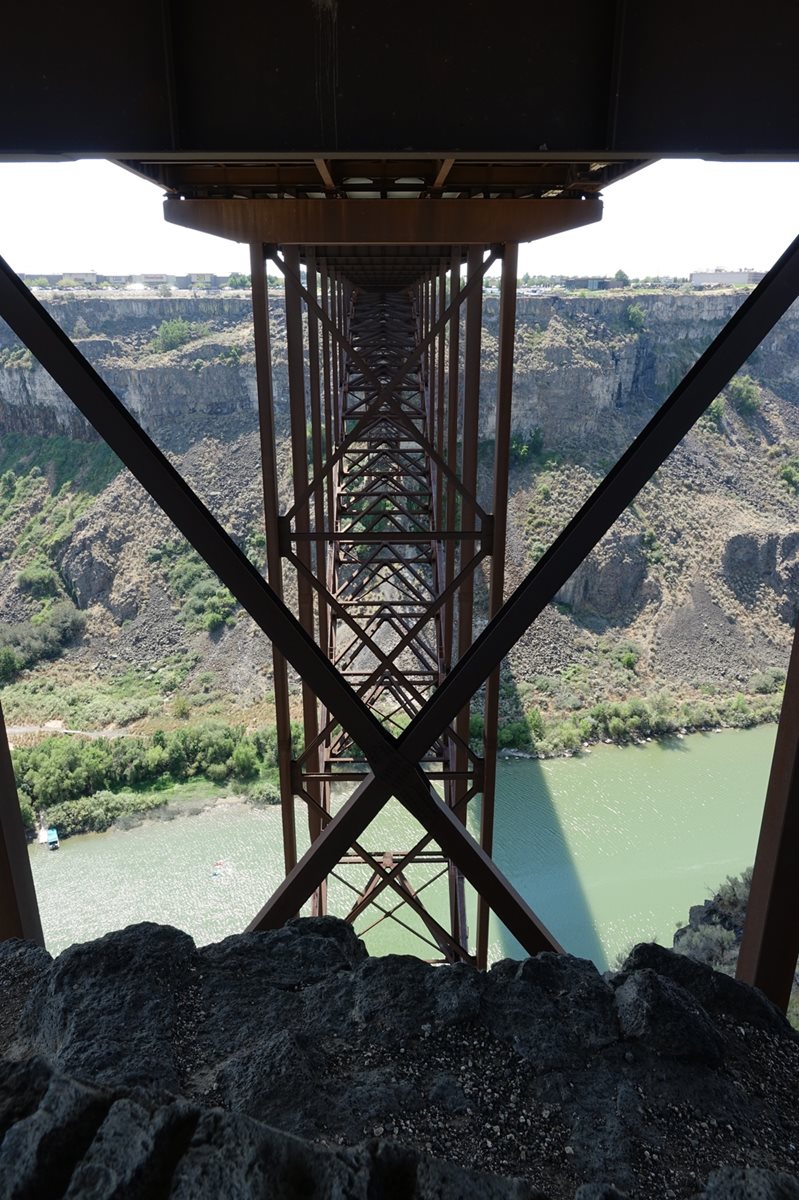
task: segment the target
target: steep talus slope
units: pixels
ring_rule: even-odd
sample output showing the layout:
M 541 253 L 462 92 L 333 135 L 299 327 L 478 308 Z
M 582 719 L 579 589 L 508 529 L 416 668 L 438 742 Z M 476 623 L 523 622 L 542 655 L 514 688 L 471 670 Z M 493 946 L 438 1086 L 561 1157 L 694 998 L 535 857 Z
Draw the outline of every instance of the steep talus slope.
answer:
M 795 1197 L 799 1119 L 796 1096 L 799 1043 L 780 1013 L 755 990 L 656 946 L 638 946 L 619 974 L 602 978 L 587 961 L 548 954 L 520 962 L 503 961 L 484 974 L 467 967 L 432 967 L 409 957 L 370 958 L 347 924 L 328 918 L 300 920 L 275 933 L 240 935 L 198 950 L 187 935 L 169 927 L 140 924 L 68 950 L 52 963 L 43 951 L 21 942 L 0 945 L 0 1011 L 18 1015 L 0 1026 L 0 1050 L 7 1058 L 0 1086 L 0 1171 L 4 1197 L 28 1196 L 57 1169 L 49 1195 L 111 1197 L 115 1180 L 127 1180 L 126 1196 L 161 1195 L 507 1196 L 586 1200 L 616 1197 Z M 285 1172 L 304 1173 L 305 1188 L 292 1191 Z M 385 1183 L 391 1164 L 405 1182 Z

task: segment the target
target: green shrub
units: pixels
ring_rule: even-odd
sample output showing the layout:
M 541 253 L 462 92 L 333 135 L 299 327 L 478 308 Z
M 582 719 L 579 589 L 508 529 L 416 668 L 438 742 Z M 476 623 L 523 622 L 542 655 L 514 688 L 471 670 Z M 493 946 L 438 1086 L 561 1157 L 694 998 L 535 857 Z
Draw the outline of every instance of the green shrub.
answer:
M 785 680 L 785 672 L 777 668 L 769 668 L 762 672 L 755 672 L 747 682 L 747 691 L 763 694 L 770 694 L 779 691 Z
M 259 781 L 246 790 L 245 797 L 247 801 L 257 806 L 272 806 L 280 804 L 281 800 L 279 787 L 271 781 Z
M 166 320 L 161 323 L 155 337 L 151 343 L 151 349 L 156 352 L 167 352 L 183 345 L 195 338 L 203 336 L 207 333 L 207 326 L 189 322 L 183 318 L 177 318 Z
M 37 825 L 36 815 L 32 805 L 26 800 L 20 798 L 19 806 L 24 828 L 27 835 L 31 835 L 35 833 Z
M 530 729 L 526 720 L 503 723 L 500 724 L 498 731 L 498 745 L 500 749 L 529 749 L 531 745 L 530 736 Z
M 732 974 L 737 957 L 737 940 L 734 931 L 719 925 L 701 925 L 698 929 L 689 929 L 681 935 L 675 945 L 675 949 L 680 953 L 714 968 Z
M 235 748 L 232 755 L 232 773 L 236 779 L 249 780 L 255 778 L 259 773 L 259 768 L 256 750 L 252 743 L 242 741 Z
M 469 735 L 470 741 L 482 741 L 484 734 L 484 719 L 482 713 L 476 712 L 470 713 L 469 730 Z
M 510 443 L 510 466 L 516 466 L 540 455 L 543 449 L 543 432 L 537 425 L 529 435 L 513 434 Z
M 717 429 L 721 428 L 722 423 L 726 410 L 726 402 L 723 395 L 717 395 L 709 405 L 705 413 L 705 418 L 708 423 Z
M 17 584 L 21 589 L 36 597 L 40 598 L 57 595 L 60 589 L 60 582 L 56 573 L 48 564 L 38 561 L 28 565 L 17 575 Z
M 641 331 L 645 324 L 645 315 L 644 311 L 639 304 L 634 303 L 628 306 L 626 314 L 627 323 L 630 329 L 636 332 Z
M 9 682 L 22 670 L 43 659 L 56 658 L 65 646 L 82 632 L 85 627 L 85 618 L 70 601 L 62 601 L 52 605 L 38 622 L 24 622 L 0 626 L 0 681 Z
M 7 683 L 14 679 L 23 667 L 22 660 L 16 652 L 9 646 L 0 645 L 0 683 Z
M 727 395 L 733 407 L 742 415 L 751 415 L 759 409 L 761 402 L 760 391 L 757 385 L 749 375 L 737 375 L 731 380 L 726 389 Z
M 534 707 L 526 713 L 526 721 L 529 733 L 529 737 L 534 743 L 542 739 L 545 733 L 544 721 L 539 707 Z
M 742 918 L 746 911 L 750 891 L 753 872 L 751 867 L 744 870 L 740 876 L 727 876 L 724 882 L 718 887 L 715 899 L 732 916 L 738 916 Z
M 792 459 L 782 467 L 780 471 L 780 478 L 787 484 L 791 491 L 795 493 L 799 492 L 799 459 Z
M 167 582 L 174 594 L 183 601 L 182 613 L 186 621 L 191 627 L 213 632 L 232 621 L 236 606 L 236 602 L 228 590 L 220 586 L 219 581 L 196 552 L 185 543 L 174 542 L 161 547 L 152 549 L 149 553 L 150 560 L 165 562 L 167 566 Z

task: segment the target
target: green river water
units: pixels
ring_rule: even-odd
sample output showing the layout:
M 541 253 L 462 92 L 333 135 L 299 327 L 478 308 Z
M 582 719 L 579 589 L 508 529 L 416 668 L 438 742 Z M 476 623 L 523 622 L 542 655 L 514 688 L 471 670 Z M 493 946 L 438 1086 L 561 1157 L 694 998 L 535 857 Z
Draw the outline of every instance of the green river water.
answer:
M 602 970 L 634 942 L 653 938 L 670 946 L 676 924 L 686 922 L 689 905 L 701 902 L 727 874 L 737 874 L 753 861 L 776 727 L 766 726 L 751 730 L 698 735 L 621 749 L 604 745 L 573 759 L 503 761 L 498 770 L 495 860 L 567 951 L 592 958 Z M 69 838 L 55 854 L 35 844 L 30 852 L 47 945 L 52 953 L 133 922 L 147 920 L 178 925 L 204 945 L 243 928 L 282 879 L 279 810 L 257 810 L 239 803 L 221 803 L 199 814 L 166 821 L 149 820 L 134 829 Z M 367 849 L 408 849 L 420 828 L 395 802 L 362 838 Z M 370 952 L 426 952 L 421 944 L 392 919 L 365 933 Z M 520 946 L 496 921 L 492 929 L 492 957 L 521 957 Z M 444 922 L 447 909 L 446 887 L 438 880 L 423 893 L 431 911 Z M 353 898 L 345 883 L 331 882 L 330 910 L 344 912 Z M 348 883 L 359 890 L 368 877 L 361 868 L 349 868 Z M 405 909 L 395 915 L 416 925 Z M 418 890 L 420 875 L 411 878 Z

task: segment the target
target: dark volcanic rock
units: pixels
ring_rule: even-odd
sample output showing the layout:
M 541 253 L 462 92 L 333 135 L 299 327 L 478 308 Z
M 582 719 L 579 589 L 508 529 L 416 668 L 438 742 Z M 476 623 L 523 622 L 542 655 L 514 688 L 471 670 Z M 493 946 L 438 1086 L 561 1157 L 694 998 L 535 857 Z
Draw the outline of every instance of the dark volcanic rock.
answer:
M 6 1031 L 14 1060 L 0 1093 L 0 1159 L 6 1171 L 38 1170 L 56 1144 L 75 1148 L 69 1196 L 142 1195 L 307 1195 L 350 1196 L 389 1196 L 388 1179 L 397 1181 L 397 1196 L 542 1195 L 554 1200 L 601 1198 L 694 1197 L 714 1170 L 760 1171 L 770 1187 L 782 1186 L 775 1171 L 792 1179 L 797 1167 L 799 1043 L 782 1016 L 759 993 L 658 946 L 638 946 L 618 975 L 604 979 L 586 960 L 550 954 L 497 964 L 486 974 L 465 966 L 438 968 L 399 955 L 370 960 L 350 926 L 329 918 L 299 920 L 275 932 L 237 936 L 198 950 L 187 935 L 168 927 L 141 924 L 71 949 L 54 961 L 19 944 L 3 951 L 5 961 L 29 972 L 16 1000 L 24 1006 Z M 469 1192 L 464 1173 L 482 1168 L 506 1179 Z M 741 1176 L 741 1196 L 782 1194 L 758 1192 L 762 1175 Z M 142 1182 L 158 1175 L 172 1190 Z
M 649 970 L 675 982 L 692 995 L 706 1012 L 714 1016 L 724 1015 L 752 1026 L 791 1038 L 796 1035 L 784 1015 L 762 992 L 694 960 L 683 954 L 675 954 L 656 943 L 644 943 L 635 947 L 624 964 L 622 975 Z
M 695 1200 L 799 1200 L 799 1181 L 781 1172 L 775 1172 L 759 1169 L 745 1169 L 723 1168 L 712 1174 L 705 1189 Z
M 34 1059 L 5 1071 L 0 1084 L 0 1115 L 18 1095 L 36 1098 L 26 1111 L 20 1111 L 0 1144 L 0 1194 L 6 1200 L 25 1200 L 38 1196 L 62 1196 L 67 1200 L 144 1200 L 156 1196 L 178 1200 L 216 1200 L 220 1197 L 259 1200 L 267 1196 L 279 1200 L 320 1197 L 360 1200 L 394 1196 L 409 1200 L 437 1200 L 450 1196 L 473 1200 L 536 1200 L 536 1193 L 522 1181 L 468 1172 L 450 1163 L 437 1162 L 406 1147 L 373 1141 L 353 1149 L 333 1150 L 294 1138 L 240 1115 L 201 1108 L 181 1099 L 159 1102 L 142 1094 L 96 1088 L 51 1072 L 40 1060 Z
M 14 939 L 0 942 L 0 1055 L 6 1053 L 10 1041 L 16 1030 L 17 1018 L 32 988 L 43 977 L 47 976 L 52 965 L 52 958 L 46 950 L 32 943 Z
M 554 954 L 544 953 L 521 962 L 507 960 L 499 963 L 488 973 L 486 993 L 483 1006 L 483 1019 L 492 1032 L 511 1043 L 539 1069 L 562 1068 L 567 1061 L 582 1062 L 588 1050 L 618 1042 L 619 1028 L 614 1009 L 614 993 L 590 961 Z
M 21 1021 L 21 1035 L 63 1070 L 98 1083 L 122 1082 L 131 1086 L 155 1086 L 178 1092 L 180 1081 L 175 1059 L 174 1040 L 175 1015 L 183 983 L 197 951 L 190 936 L 171 927 L 145 923 L 106 935 L 95 942 L 70 947 L 60 955 L 32 989 Z
M 705 1061 L 711 1064 L 721 1063 L 723 1056 L 723 1040 L 708 1016 L 683 987 L 649 969 L 635 971 L 616 991 L 616 1004 L 622 1033 L 626 1038 L 640 1041 L 648 1047 L 662 1054 Z

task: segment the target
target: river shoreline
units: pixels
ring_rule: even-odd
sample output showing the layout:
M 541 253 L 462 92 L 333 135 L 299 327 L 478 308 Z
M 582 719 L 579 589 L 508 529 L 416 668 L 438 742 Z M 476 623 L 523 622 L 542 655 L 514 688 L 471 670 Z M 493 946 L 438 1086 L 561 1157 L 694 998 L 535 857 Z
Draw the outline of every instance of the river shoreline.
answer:
M 493 861 L 562 945 L 604 969 L 635 942 L 656 938 L 669 946 L 677 923 L 684 926 L 690 906 L 713 894 L 726 875 L 736 875 L 753 862 L 774 742 L 774 727 L 657 741 L 631 748 L 628 754 L 607 753 L 598 745 L 592 754 L 546 762 L 506 758 L 498 767 Z M 57 853 L 29 850 L 48 948 L 55 950 L 142 919 L 177 924 L 203 944 L 245 927 L 284 877 L 280 807 L 247 805 L 236 787 L 209 789 L 198 820 L 146 818 L 128 830 L 71 837 Z M 370 827 L 368 844 L 374 849 L 411 844 L 417 835 L 413 820 L 398 802 L 389 802 Z M 418 953 L 418 944 L 409 934 L 384 922 L 366 936 L 370 953 Z M 493 958 L 523 957 L 523 951 L 497 922 L 492 923 Z M 425 891 L 433 918 L 446 921 L 449 903 L 446 885 L 435 884 Z M 346 913 L 352 905 L 350 888 L 334 877 L 330 882 L 330 912 Z M 360 890 L 370 882 L 367 868 L 352 867 L 346 879 Z M 298 853 L 308 847 L 307 822 L 297 820 Z M 480 801 L 477 797 L 468 821 L 472 834 L 479 827 Z M 475 920 L 473 892 L 466 888 L 469 927 Z M 175 805 L 177 819 L 191 814 L 192 806 Z M 426 882 L 424 866 L 413 884 Z
M 196 785 L 204 786 L 207 782 L 211 794 L 199 797 L 195 794 L 184 796 L 167 796 L 161 806 L 133 810 L 115 819 L 103 830 L 59 834 L 60 840 L 66 841 L 72 836 L 84 836 L 86 832 L 101 833 L 111 831 L 123 832 L 138 827 L 144 823 L 170 821 L 198 815 L 209 809 L 226 806 L 235 807 L 269 808 L 278 806 L 260 803 L 252 799 L 245 790 L 233 792 L 217 792 L 209 781 L 197 780 L 192 790 L 196 793 Z M 595 739 L 583 743 L 573 750 L 545 753 L 508 747 L 498 751 L 498 761 L 508 763 L 528 761 L 550 762 L 590 756 L 597 747 L 612 746 L 622 750 L 685 739 L 697 735 L 720 734 L 737 730 L 742 731 L 740 726 L 718 724 L 699 728 L 687 726 L 661 735 L 652 735 L 632 740 Z M 744 728 L 754 728 L 777 723 L 768 719 Z M 36 833 L 28 832 L 28 842 L 36 842 Z

